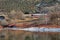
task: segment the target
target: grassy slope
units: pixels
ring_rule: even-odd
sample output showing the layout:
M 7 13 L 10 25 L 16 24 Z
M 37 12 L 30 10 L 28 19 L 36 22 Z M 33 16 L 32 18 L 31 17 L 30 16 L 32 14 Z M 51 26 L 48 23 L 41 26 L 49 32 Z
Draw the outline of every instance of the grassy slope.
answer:
M 39 3 L 41 0 L 0 0 L 0 9 L 6 9 L 4 10 L 9 11 L 13 9 L 15 9 L 13 10 L 19 9 L 25 12 L 25 11 L 29 11 L 27 12 L 31 11 L 34 12 L 35 10 L 35 5 Z M 44 0 L 48 2 L 52 0 Z

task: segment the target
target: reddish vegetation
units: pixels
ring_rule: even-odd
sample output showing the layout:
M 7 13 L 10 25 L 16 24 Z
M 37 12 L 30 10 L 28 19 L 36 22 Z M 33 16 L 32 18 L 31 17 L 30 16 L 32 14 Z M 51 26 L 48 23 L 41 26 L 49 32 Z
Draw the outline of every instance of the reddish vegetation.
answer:
M 60 28 L 60 25 L 38 25 L 38 27 L 42 27 L 53 28 Z
M 40 25 L 28 24 L 16 24 L 17 27 L 23 27 L 21 28 L 30 27 L 42 27 L 53 28 L 60 28 L 60 25 Z
M 23 28 L 26 27 L 26 24 L 16 24 L 17 27 L 19 28 L 19 27 Z
M 4 28 L 1 26 L 0 26 L 0 29 Z M 1 30 L 0 31 L 1 33 Z
M 34 27 L 42 27 L 53 28 L 60 28 L 60 25 L 47 25 L 41 24 L 39 25 L 27 23 L 19 23 L 17 24 L 11 24 L 8 26 L 14 25 L 18 28 L 23 28 Z M 1 29 L 3 27 L 1 26 L 0 26 Z
M 20 23 L 16 24 L 15 23 L 16 27 L 26 28 L 30 27 L 34 27 L 35 25 L 27 22 L 25 23 Z

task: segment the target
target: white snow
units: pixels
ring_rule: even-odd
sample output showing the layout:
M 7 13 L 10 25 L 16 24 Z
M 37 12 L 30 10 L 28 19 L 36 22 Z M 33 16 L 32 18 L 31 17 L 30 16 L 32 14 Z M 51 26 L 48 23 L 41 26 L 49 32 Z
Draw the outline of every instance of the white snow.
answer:
M 8 30 L 6 29 L 11 30 L 21 30 L 33 32 L 60 32 L 60 28 L 52 28 L 40 27 L 42 28 L 35 27 L 31 27 L 29 28 L 8 28 L 0 29 L 1 30 Z

